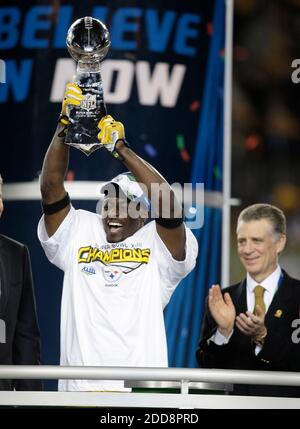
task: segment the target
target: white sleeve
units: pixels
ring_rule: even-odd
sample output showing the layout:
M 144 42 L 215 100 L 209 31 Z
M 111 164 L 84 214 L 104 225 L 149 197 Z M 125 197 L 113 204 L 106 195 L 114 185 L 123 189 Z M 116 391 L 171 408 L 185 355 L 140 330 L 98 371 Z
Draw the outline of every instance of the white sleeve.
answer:
M 257 356 L 260 352 L 262 350 L 262 346 L 258 345 L 256 345 L 255 350 L 255 355 Z
M 156 224 L 155 226 L 156 241 L 155 239 L 157 253 L 158 263 L 160 274 L 163 280 L 163 306 L 167 305 L 172 293 L 180 281 L 192 271 L 196 264 L 196 260 L 198 252 L 198 244 L 195 237 L 189 228 L 185 227 L 186 234 L 185 255 L 185 259 L 182 261 L 175 260 L 166 246 L 159 236 L 156 230 Z
M 65 272 L 70 255 L 73 242 L 77 216 L 74 207 L 71 207 L 69 212 L 55 233 L 50 237 L 48 236 L 45 225 L 44 214 L 40 220 L 38 226 L 38 237 L 48 259 L 52 263 Z
M 233 329 L 232 331 L 228 337 L 223 336 L 219 331 L 220 330 L 217 330 L 214 335 L 210 338 L 210 341 L 212 341 L 217 345 L 223 345 L 228 344 L 229 341 L 233 333 Z

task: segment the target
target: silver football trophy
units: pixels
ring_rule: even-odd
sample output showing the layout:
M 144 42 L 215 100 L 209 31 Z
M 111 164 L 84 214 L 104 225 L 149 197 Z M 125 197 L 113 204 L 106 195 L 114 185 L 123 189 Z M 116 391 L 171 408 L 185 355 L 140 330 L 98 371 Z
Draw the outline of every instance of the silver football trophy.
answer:
M 85 17 L 77 20 L 71 25 L 68 31 L 66 40 L 67 48 L 71 56 L 77 63 L 77 72 L 75 78 L 75 83 L 81 88 L 84 98 L 81 102 L 80 106 L 70 106 L 68 111 L 69 123 L 65 143 L 77 148 L 82 151 L 87 155 L 89 155 L 101 146 L 97 138 L 97 134 L 101 131 L 97 127 L 98 123 L 102 117 L 106 115 L 106 109 L 104 101 L 102 80 L 100 72 L 100 64 L 106 55 L 110 45 L 110 40 L 109 33 L 106 27 L 100 20 L 90 17 Z

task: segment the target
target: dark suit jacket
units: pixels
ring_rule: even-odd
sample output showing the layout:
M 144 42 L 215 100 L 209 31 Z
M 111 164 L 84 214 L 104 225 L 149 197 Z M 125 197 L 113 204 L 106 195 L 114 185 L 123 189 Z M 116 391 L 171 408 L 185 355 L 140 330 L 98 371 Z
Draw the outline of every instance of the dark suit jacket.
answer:
M 6 331 L 6 342 L 3 344 L 3 329 L 1 330 L 0 347 L 0 364 L 7 365 L 38 365 L 40 362 L 40 339 L 38 326 L 37 322 L 29 253 L 26 247 L 22 244 L 0 234 L 0 286 L 1 290 L 0 301 L 0 316 L 2 329 L 4 320 Z M 42 385 L 40 380 L 10 380 L 0 379 L 0 390 L 42 390 Z
M 254 370 L 277 371 L 300 371 L 300 343 L 292 342 L 292 334 L 295 329 L 291 327 L 293 320 L 300 319 L 300 281 L 291 278 L 283 270 L 283 280 L 273 299 L 265 317 L 265 323 L 268 333 L 261 351 L 256 356 L 254 352 L 255 347 L 250 338 L 242 333 L 235 327 L 228 344 L 220 346 L 209 340 L 216 330 L 216 324 L 209 311 L 207 301 L 201 338 L 197 352 L 197 359 L 200 367 L 211 368 Z M 234 394 L 269 396 L 289 396 L 300 397 L 300 388 L 296 387 L 262 386 L 251 386 L 235 385 Z M 238 314 L 247 311 L 246 280 L 240 283 L 224 289 L 222 293 L 229 292 Z

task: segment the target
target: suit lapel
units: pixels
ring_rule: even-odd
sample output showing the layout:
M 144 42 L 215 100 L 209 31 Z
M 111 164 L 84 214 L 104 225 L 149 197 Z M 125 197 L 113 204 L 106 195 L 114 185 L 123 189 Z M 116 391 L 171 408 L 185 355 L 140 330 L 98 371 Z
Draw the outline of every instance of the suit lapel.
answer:
M 7 251 L 5 248 L 3 239 L 0 235 L 0 278 L 1 286 L 0 307 L 0 318 L 2 318 L 3 314 L 4 314 L 8 298 L 8 277 L 7 279 L 9 269 L 10 269 L 9 263 L 9 259 Z
M 246 280 L 243 280 L 239 285 L 236 291 L 236 296 L 232 298 L 234 298 L 235 306 L 237 315 L 241 313 L 243 313 L 247 311 L 247 303 L 246 284 Z
M 274 295 L 268 310 L 266 314 L 266 322 L 271 322 L 274 316 L 280 318 L 282 314 L 290 309 L 293 298 L 292 287 L 290 287 L 291 280 L 289 276 L 283 271 L 283 277 L 282 282 L 280 286 Z
M 253 344 L 250 337 L 245 335 L 238 329 L 235 324 L 235 340 L 239 345 L 238 349 L 239 359 L 245 360 L 245 358 L 243 350 L 247 350 L 246 354 L 248 359 L 250 359 L 254 352 Z M 236 317 L 241 313 L 247 313 L 247 289 L 246 278 L 240 284 L 237 289 L 235 305 L 236 311 Z

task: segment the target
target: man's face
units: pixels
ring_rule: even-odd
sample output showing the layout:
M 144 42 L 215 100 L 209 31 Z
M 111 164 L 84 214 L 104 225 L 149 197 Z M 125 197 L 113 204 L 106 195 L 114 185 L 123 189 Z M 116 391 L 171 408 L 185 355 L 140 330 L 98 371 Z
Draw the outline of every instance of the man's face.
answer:
M 256 281 L 261 282 L 271 274 L 276 268 L 278 261 L 278 254 L 284 249 L 286 238 L 284 235 L 278 237 L 273 231 L 273 226 L 269 221 L 265 219 L 246 222 L 242 221 L 238 224 L 237 233 L 237 244 L 239 257 L 245 269 Z
M 102 220 L 107 239 L 107 241 L 113 243 L 120 242 L 124 240 L 128 237 L 134 234 L 137 230 L 141 228 L 144 222 L 140 217 L 136 219 L 129 217 L 128 212 L 128 203 L 126 199 L 118 198 L 104 198 L 102 209 Z

